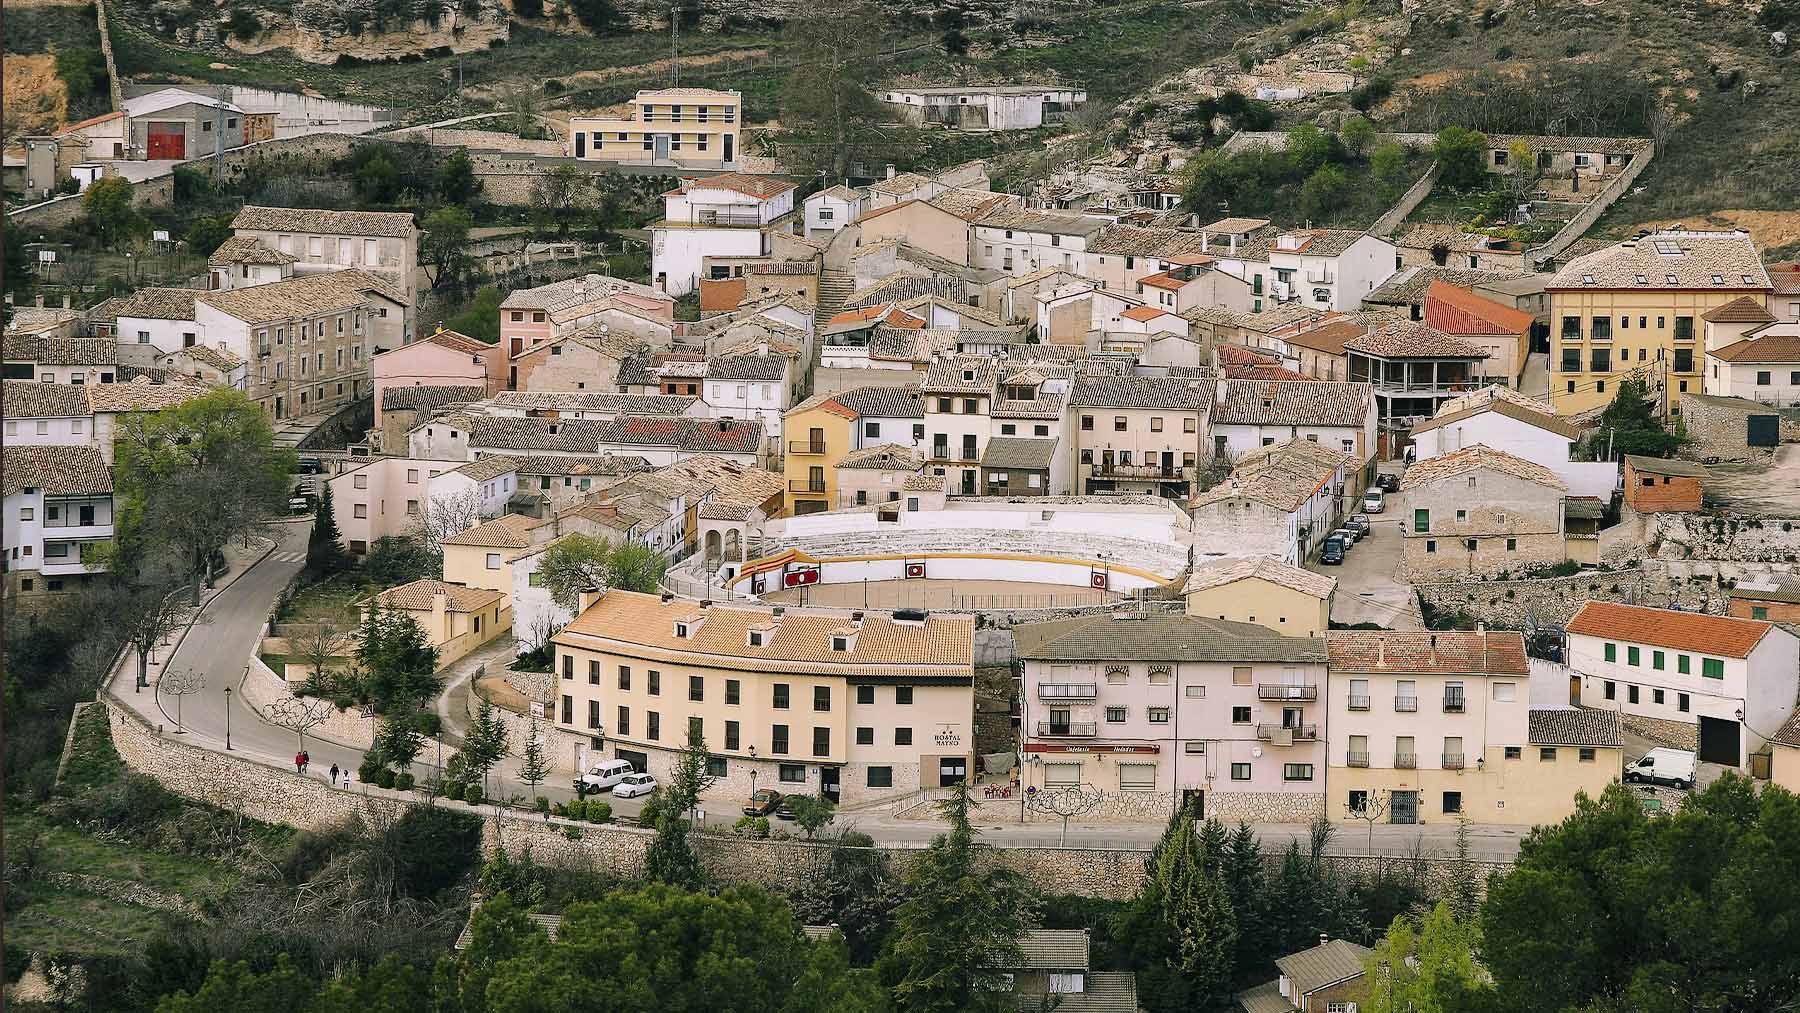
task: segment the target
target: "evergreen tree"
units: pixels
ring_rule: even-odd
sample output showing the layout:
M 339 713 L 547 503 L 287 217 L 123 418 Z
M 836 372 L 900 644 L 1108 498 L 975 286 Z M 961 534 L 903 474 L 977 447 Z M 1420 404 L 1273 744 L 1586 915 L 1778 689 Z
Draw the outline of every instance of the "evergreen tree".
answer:
M 492 703 L 483 698 L 478 710 L 476 719 L 465 734 L 461 754 L 465 768 L 468 772 L 481 778 L 484 794 L 487 787 L 487 773 L 506 756 L 509 743 L 505 724 L 495 715 Z
M 530 721 L 527 738 L 524 744 L 519 775 L 520 780 L 530 788 L 531 792 L 535 795 L 539 784 L 547 780 L 550 772 L 550 765 L 543 746 L 540 724 L 537 718 L 533 717 Z
M 1268 944 L 1266 875 L 1260 845 L 1248 824 L 1240 823 L 1230 839 L 1224 864 L 1224 873 L 1237 923 L 1238 935 L 1234 961 L 1237 985 L 1266 978 L 1266 970 L 1273 957 Z
M 675 768 L 667 786 L 657 790 L 660 813 L 656 835 L 646 854 L 646 875 L 654 881 L 696 890 L 705 884 L 705 872 L 688 838 L 688 818 L 697 805 L 699 796 L 717 779 L 707 773 L 708 749 L 699 723 L 690 723 L 687 744 L 676 761 Z
M 307 557 L 307 569 L 315 575 L 324 576 L 341 571 L 349 563 L 340 543 L 340 532 L 335 520 L 332 491 L 329 482 L 321 482 L 321 492 L 315 505 L 314 520 L 310 534 Z

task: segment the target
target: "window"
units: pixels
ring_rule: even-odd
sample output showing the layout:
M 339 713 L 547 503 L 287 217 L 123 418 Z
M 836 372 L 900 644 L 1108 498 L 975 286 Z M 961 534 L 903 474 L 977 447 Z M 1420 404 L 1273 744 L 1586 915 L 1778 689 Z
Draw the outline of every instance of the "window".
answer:
M 1165 724 L 1169 722 L 1170 718 L 1170 708 L 1166 707 L 1150 707 L 1147 712 L 1147 716 L 1150 723 L 1157 724 Z
M 898 686 L 896 689 L 896 704 L 903 705 L 911 705 L 913 702 L 913 687 L 909 686 Z
M 874 729 L 870 727 L 857 727 L 855 740 L 857 745 L 872 745 L 874 741 Z
M 1314 768 L 1313 764 L 1288 763 L 1283 766 L 1283 781 L 1313 781 Z
M 1080 422 L 1080 428 L 1084 431 L 1092 431 L 1094 428 L 1094 418 L 1090 415 L 1082 415 Z
M 1617 662 L 1617 648 L 1615 643 L 1604 643 L 1603 650 L 1604 660 L 1608 662 Z
M 1420 508 L 1414 510 L 1414 530 L 1419 533 L 1429 532 L 1430 528 L 1430 512 L 1428 509 Z
M 1150 421 L 1150 430 L 1153 432 L 1159 432 L 1163 431 L 1163 419 L 1160 417 L 1152 417 Z
M 620 735 L 626 735 L 630 734 L 630 713 L 629 708 L 621 705 L 618 709 L 618 719 L 615 734 Z
M 1232 709 L 1232 722 L 1235 724 L 1248 724 L 1251 720 L 1251 707 L 1247 706 L 1234 706 Z
M 1691 663 L 1690 656 L 1685 654 L 1679 654 L 1677 657 L 1677 671 L 1681 674 L 1691 674 Z
M 1252 679 L 1252 669 L 1248 666 L 1234 666 L 1232 674 L 1232 684 L 1235 686 L 1247 686 L 1251 685 Z
M 1611 317 L 1592 317 L 1590 333 L 1593 340 L 1610 340 L 1612 336 Z
M 908 746 L 913 744 L 913 729 L 909 727 L 897 727 L 895 731 L 894 744 L 898 746 Z
M 654 696 L 660 696 L 660 672 L 656 670 L 649 670 L 647 673 L 647 694 Z
M 1675 331 L 1674 336 L 1676 340 L 1693 340 L 1694 334 L 1693 316 L 1676 316 L 1675 321 Z
M 1105 708 L 1106 721 L 1109 723 L 1121 723 L 1126 720 L 1127 712 L 1127 708 L 1123 706 L 1109 706 Z
M 1442 811 L 1446 814 L 1460 814 L 1462 810 L 1462 793 L 1458 791 L 1444 791 L 1442 795 Z
M 1230 774 L 1231 780 L 1238 781 L 1247 781 L 1251 779 L 1251 763 L 1231 763 Z
M 499 570 L 501 563 L 501 555 L 498 553 L 485 553 L 485 568 L 489 570 Z M 417 501 L 408 501 L 412 503 Z
M 790 703 L 789 684 L 773 684 L 773 708 L 778 709 L 789 709 Z
M 657 740 L 660 738 L 660 713 L 655 711 L 648 711 L 646 714 L 646 735 L 648 739 Z
M 1540 762 L 1555 762 L 1557 758 L 1557 748 L 1553 746 L 1544 746 L 1539 749 Z
M 1724 664 L 1721 659 L 1709 658 L 1702 658 L 1702 673 L 1703 678 L 1724 679 Z
M 784 755 L 788 753 L 789 741 L 788 733 L 789 729 L 787 725 L 773 725 L 771 731 L 771 753 L 778 755 Z M 788 780 L 784 775 L 783 780 Z
M 562 678 L 566 680 L 573 680 L 574 657 L 568 655 L 564 655 L 561 660 L 562 664 Z
M 704 700 L 704 678 L 700 676 L 689 676 L 689 688 L 688 692 L 690 701 L 700 702 Z
M 812 750 L 814 756 L 828 756 L 830 752 L 830 727 L 814 727 Z
M 778 776 L 781 783 L 805 783 L 805 766 L 800 764 L 780 764 Z M 782 752 L 785 752 L 785 738 L 783 738 L 784 746 Z
M 823 712 L 831 710 L 831 690 L 829 686 L 816 686 L 814 690 L 814 698 L 813 707 L 815 711 Z
M 867 768 L 867 787 L 872 788 L 892 788 L 892 768 L 888 766 L 872 766 Z
M 1627 646 L 1627 664 L 1637 668 L 1640 664 L 1640 649 L 1636 646 Z
M 1156 764 L 1151 763 L 1119 763 L 1118 768 L 1120 790 L 1154 791 L 1155 787 Z
M 1604 682 L 1603 690 L 1605 699 L 1612 700 L 1616 698 L 1616 682 L 1608 680 Z
M 1767 607 L 1757 606 L 1753 606 L 1751 610 L 1753 619 L 1760 620 L 1767 620 L 1768 616 L 1768 611 Z
M 1504 758 L 1510 760 L 1520 759 L 1522 754 L 1522 747 L 1512 746 L 1504 747 Z
M 1689 693 L 1678 693 L 1678 711 L 1685 713 L 1690 711 L 1691 701 Z
M 727 679 L 725 690 L 725 703 L 729 705 L 738 705 L 740 702 L 740 681 L 736 679 Z
M 1665 652 L 1658 650 L 1652 650 L 1652 669 L 1660 671 L 1665 669 Z
M 1493 699 L 1497 702 L 1514 702 L 1516 698 L 1517 683 L 1508 682 L 1498 682 L 1493 684 Z
M 359 519 L 367 518 L 367 505 L 358 503 L 353 505 L 353 517 Z

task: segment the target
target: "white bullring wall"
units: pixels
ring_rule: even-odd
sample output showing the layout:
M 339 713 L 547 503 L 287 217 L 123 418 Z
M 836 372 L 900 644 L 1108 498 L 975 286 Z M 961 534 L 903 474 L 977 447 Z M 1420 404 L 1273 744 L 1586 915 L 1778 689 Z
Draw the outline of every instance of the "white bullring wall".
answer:
M 1084 562 L 1061 562 L 1016 558 L 935 556 L 925 556 L 928 580 L 959 580 L 1010 581 L 1087 588 L 1094 565 Z M 820 584 L 856 583 L 864 580 L 887 581 L 904 579 L 904 559 L 834 562 L 826 559 L 821 562 Z M 1120 592 L 1161 586 L 1163 582 L 1113 568 L 1109 577 L 1109 590 Z

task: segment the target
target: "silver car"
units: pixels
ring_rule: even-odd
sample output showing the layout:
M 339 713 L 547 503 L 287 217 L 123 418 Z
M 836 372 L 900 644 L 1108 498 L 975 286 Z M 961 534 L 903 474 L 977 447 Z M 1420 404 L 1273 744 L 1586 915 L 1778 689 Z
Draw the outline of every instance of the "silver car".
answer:
M 1379 489 L 1370 489 L 1365 492 L 1362 501 L 1362 512 L 1369 514 L 1379 514 L 1385 512 L 1385 494 Z

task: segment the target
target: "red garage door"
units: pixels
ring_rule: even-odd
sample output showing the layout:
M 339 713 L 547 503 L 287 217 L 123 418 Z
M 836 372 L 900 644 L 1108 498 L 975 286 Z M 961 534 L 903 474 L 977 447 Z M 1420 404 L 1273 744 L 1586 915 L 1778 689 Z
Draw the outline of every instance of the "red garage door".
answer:
M 185 123 L 163 123 L 153 122 L 148 125 L 147 159 L 182 159 L 186 157 L 185 148 Z

